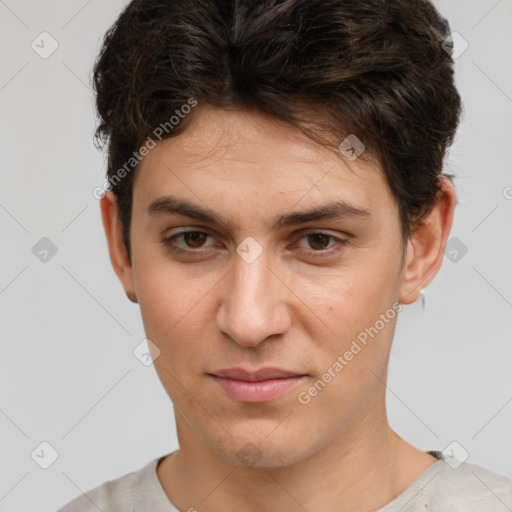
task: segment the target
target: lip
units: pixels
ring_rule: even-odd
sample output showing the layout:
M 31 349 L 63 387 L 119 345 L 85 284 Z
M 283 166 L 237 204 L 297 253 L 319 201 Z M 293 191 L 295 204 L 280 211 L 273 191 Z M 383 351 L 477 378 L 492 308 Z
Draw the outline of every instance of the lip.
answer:
M 274 367 L 266 367 L 255 371 L 249 371 L 242 368 L 237 368 L 225 369 L 209 374 L 228 397 L 235 401 L 245 403 L 262 403 L 271 401 L 277 399 L 296 385 L 307 375 Z

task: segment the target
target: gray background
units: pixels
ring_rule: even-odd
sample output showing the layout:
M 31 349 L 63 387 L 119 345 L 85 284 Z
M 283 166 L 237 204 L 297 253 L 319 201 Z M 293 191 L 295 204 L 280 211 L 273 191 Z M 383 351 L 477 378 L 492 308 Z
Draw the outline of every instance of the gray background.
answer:
M 0 0 L 1 63 L 0 70 L 0 219 L 2 236 L 0 273 L 1 343 L 0 376 L 0 511 L 52 511 L 82 491 L 145 465 L 150 460 L 177 448 L 171 404 L 151 366 L 145 367 L 132 353 L 144 337 L 138 307 L 127 300 L 109 262 L 96 199 L 91 190 L 103 183 L 104 156 L 93 147 L 92 136 L 95 123 L 89 73 L 102 36 L 126 2 L 118 0 L 60 1 Z M 464 118 L 445 168 L 457 175 L 458 201 L 450 248 L 459 252 L 446 257 L 440 274 L 427 291 L 424 311 L 419 303 L 406 308 L 401 317 L 390 364 L 388 403 L 391 425 L 404 437 L 422 449 L 444 449 L 456 440 L 455 453 L 468 453 L 468 461 L 512 477 L 512 379 L 510 374 L 512 301 L 512 181 L 511 163 L 512 73 L 510 68 L 512 0 L 438 0 L 436 4 L 469 46 L 456 60 L 457 79 L 465 106 Z M 33 40 L 39 52 L 50 51 L 52 42 L 40 32 L 47 31 L 59 46 L 46 60 L 30 47 Z M 46 470 L 39 465 L 51 462 L 51 450 L 39 444 L 45 440 L 58 452 L 58 459 Z M 58 248 L 55 255 L 43 253 L 45 236 Z

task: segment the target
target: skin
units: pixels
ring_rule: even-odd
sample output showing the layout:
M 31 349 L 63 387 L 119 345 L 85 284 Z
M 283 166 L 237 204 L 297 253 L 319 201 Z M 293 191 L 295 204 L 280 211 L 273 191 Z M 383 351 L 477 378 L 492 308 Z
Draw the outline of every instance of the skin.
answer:
M 349 348 L 353 340 L 397 303 L 412 304 L 439 271 L 453 218 L 455 195 L 452 185 L 444 179 L 435 206 L 403 247 L 398 208 L 378 163 L 370 158 L 347 161 L 335 148 L 321 147 L 294 128 L 259 113 L 239 110 L 227 111 L 200 104 L 195 110 L 193 122 L 181 135 L 162 141 L 140 162 L 134 182 L 131 233 L 132 263 L 123 246 L 115 196 L 109 191 L 100 203 L 112 265 L 126 292 L 139 302 L 146 335 L 160 351 L 154 362 L 157 373 L 173 403 L 180 449 L 158 465 L 157 475 L 169 499 L 180 509 L 214 512 L 247 511 L 373 511 L 388 503 L 437 460 L 401 439 L 389 426 L 385 409 L 386 372 L 397 316 L 390 320 L 334 378 L 306 404 L 299 403 L 298 394 L 308 390 Z M 208 374 L 224 368 L 242 367 L 252 371 L 267 365 L 307 375 L 281 397 L 266 403 L 240 403 L 229 398 Z M 276 216 L 310 209 L 337 200 L 368 211 L 369 216 L 346 216 L 282 227 L 272 225 Z M 147 206 L 155 199 L 168 194 L 213 211 L 232 226 L 214 224 L 181 215 L 148 211 Z M 248 264 L 235 250 L 249 236 L 263 248 L 258 258 Z M 210 234 L 176 238 L 173 243 L 191 254 L 173 253 L 162 240 L 184 228 Z M 249 443 L 255 457 L 251 463 L 242 462 L 237 454 Z M 319 240 L 305 235 L 306 229 L 335 237 Z M 340 251 L 318 257 L 336 248 Z

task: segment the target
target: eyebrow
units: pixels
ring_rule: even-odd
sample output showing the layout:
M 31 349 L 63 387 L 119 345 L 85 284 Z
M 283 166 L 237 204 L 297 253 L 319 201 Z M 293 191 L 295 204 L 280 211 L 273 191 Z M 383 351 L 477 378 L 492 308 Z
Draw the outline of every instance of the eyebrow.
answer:
M 367 221 L 371 219 L 371 214 L 369 210 L 352 205 L 345 201 L 334 201 L 321 206 L 305 210 L 283 214 L 275 217 L 271 223 L 272 228 L 288 227 L 305 223 L 322 220 L 350 218 L 355 218 Z M 162 196 L 150 202 L 146 209 L 151 214 L 158 214 L 162 213 L 170 215 L 176 214 L 181 215 L 211 224 L 215 224 L 229 230 L 233 228 L 232 224 L 217 213 L 211 209 L 200 206 L 189 201 L 171 196 Z

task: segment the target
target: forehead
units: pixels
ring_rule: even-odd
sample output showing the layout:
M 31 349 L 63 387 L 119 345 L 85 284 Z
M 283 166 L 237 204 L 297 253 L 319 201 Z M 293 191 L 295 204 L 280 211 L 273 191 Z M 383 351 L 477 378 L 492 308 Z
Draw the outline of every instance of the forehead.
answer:
M 182 134 L 161 141 L 144 157 L 137 170 L 134 186 L 134 207 L 146 208 L 155 198 L 166 194 L 179 195 L 197 203 L 212 204 L 224 209 L 235 208 L 239 215 L 245 210 L 262 215 L 264 211 L 273 212 L 279 206 L 284 210 L 294 208 L 303 209 L 307 206 L 319 206 L 327 202 L 342 200 L 358 208 L 377 212 L 385 210 L 396 211 L 396 206 L 380 165 L 371 158 L 358 158 L 350 162 L 340 153 L 335 142 L 328 148 L 313 141 L 296 128 L 263 114 L 245 110 L 224 110 L 208 106 L 197 106 L 191 123 Z

